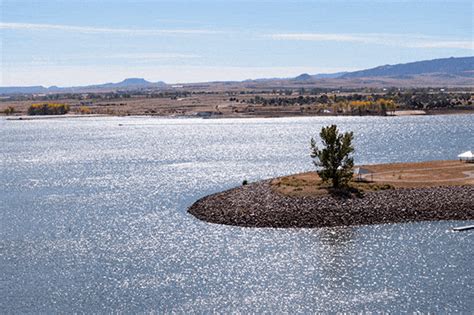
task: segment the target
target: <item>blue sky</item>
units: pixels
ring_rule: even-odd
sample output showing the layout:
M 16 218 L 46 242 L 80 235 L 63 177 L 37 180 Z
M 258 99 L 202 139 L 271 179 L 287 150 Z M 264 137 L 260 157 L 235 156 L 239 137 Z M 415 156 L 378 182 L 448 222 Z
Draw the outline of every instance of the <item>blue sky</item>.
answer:
M 79 0 L 29 0 L 0 0 L 1 67 L 0 86 L 26 85 L 67 86 L 119 81 L 127 77 L 143 77 L 152 81 L 162 80 L 170 83 L 221 80 L 242 80 L 250 78 L 295 76 L 306 71 L 311 74 L 360 69 L 382 65 L 445 57 L 473 55 L 473 4 L 469 1 L 224 1 Z

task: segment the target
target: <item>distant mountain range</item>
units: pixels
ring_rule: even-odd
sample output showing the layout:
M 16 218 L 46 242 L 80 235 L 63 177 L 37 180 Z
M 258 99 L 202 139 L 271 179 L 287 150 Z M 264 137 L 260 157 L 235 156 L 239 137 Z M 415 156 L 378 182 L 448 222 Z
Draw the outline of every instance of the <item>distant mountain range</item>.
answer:
M 284 79 L 272 79 L 247 81 L 247 85 L 253 82 L 253 88 L 259 87 L 255 83 L 269 87 L 296 87 L 300 86 L 307 87 L 341 88 L 384 87 L 466 87 L 474 88 L 474 57 L 470 57 L 448 58 L 420 61 L 402 64 L 390 65 L 386 65 L 364 70 L 349 72 L 342 72 L 326 74 L 317 74 L 313 75 L 304 73 L 294 78 Z
M 388 77 L 404 79 L 419 75 L 434 75 L 450 77 L 455 76 L 474 77 L 474 57 L 464 57 L 456 58 L 452 57 L 448 58 L 420 61 L 402 64 L 390 65 L 384 65 L 369 69 L 351 72 L 342 72 L 330 74 L 322 74 L 310 75 L 306 73 L 300 75 L 293 79 L 296 81 L 308 81 L 320 79 L 343 78 L 343 79 L 358 78 L 365 78 Z
M 167 87 L 166 83 L 161 81 L 157 82 L 151 82 L 146 80 L 142 78 L 129 78 L 117 83 L 109 83 L 97 85 L 88 86 L 87 88 L 106 89 L 117 89 L 150 88 L 154 88 Z
M 306 73 L 302 74 L 298 76 L 293 79 L 295 81 L 311 81 L 317 79 L 329 79 L 338 78 L 343 76 L 349 73 L 350 72 L 336 72 L 338 73 L 320 74 L 310 75 Z
M 108 83 L 95 85 L 72 87 L 61 87 L 53 86 L 48 88 L 41 86 L 10 87 L 0 87 L 0 94 L 34 94 L 57 93 L 67 93 L 90 92 L 102 92 L 122 90 L 152 89 L 162 89 L 168 87 L 166 83 L 161 81 L 157 82 L 151 82 L 141 78 L 129 78 L 117 83 Z
M 227 86 L 237 87 L 279 87 L 286 86 L 291 87 L 312 85 L 316 87 L 348 87 L 352 88 L 359 87 L 388 87 L 392 86 L 399 87 L 412 87 L 459 86 L 474 87 L 474 57 L 448 58 L 420 61 L 402 64 L 390 65 L 385 65 L 369 69 L 351 72 L 341 72 L 329 74 L 318 74 L 312 75 L 305 73 L 293 78 L 256 79 L 239 82 L 232 81 L 222 82 L 212 82 L 197 84 L 184 84 L 179 86 L 188 87 L 202 87 L 213 88 L 223 84 Z M 59 87 L 53 86 L 48 88 L 41 86 L 11 87 L 0 87 L 0 94 L 28 94 L 104 92 L 122 90 L 155 89 L 165 89 L 174 87 L 161 81 L 157 82 L 151 82 L 141 78 L 129 78 L 120 82 L 76 87 Z
M 385 65 L 370 69 L 346 73 L 341 77 L 346 78 L 375 77 L 402 77 L 415 75 L 434 74 L 440 74 L 464 76 L 472 77 L 474 74 L 474 57 L 468 57 L 456 58 L 452 57 L 448 58 L 431 60 L 414 62 L 394 65 Z

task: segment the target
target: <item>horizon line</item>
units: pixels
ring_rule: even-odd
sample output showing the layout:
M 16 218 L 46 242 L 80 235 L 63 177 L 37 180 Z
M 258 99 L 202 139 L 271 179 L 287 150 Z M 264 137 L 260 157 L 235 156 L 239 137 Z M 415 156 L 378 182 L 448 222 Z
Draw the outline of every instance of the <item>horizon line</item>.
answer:
M 329 68 L 316 70 L 312 66 L 276 67 L 250 67 L 228 66 L 223 67 L 213 66 L 197 66 L 159 67 L 163 70 L 170 70 L 169 68 L 178 69 L 186 69 L 190 70 L 197 68 L 201 70 L 214 70 L 218 69 L 227 70 L 240 70 L 244 69 L 251 70 L 265 70 L 272 71 L 276 74 L 267 75 L 263 75 L 256 74 L 243 79 L 217 79 L 190 80 L 186 81 L 178 80 L 171 80 L 169 83 L 164 80 L 150 80 L 144 78 L 151 75 L 122 75 L 122 79 L 110 80 L 105 80 L 95 83 L 81 83 L 65 85 L 59 84 L 30 84 L 26 85 L 18 84 L 0 85 L 3 88 L 26 87 L 35 87 L 52 88 L 50 87 L 67 88 L 84 87 L 107 84 L 116 84 L 128 79 L 142 79 L 152 83 L 162 82 L 168 85 L 195 84 L 226 82 L 243 82 L 248 80 L 253 81 L 253 80 L 292 79 L 304 74 L 308 74 L 312 76 L 321 75 L 329 75 L 344 72 L 348 73 L 373 69 L 378 67 L 390 65 L 394 66 L 426 61 L 430 61 L 443 59 L 460 58 L 474 58 L 473 55 L 455 57 L 453 56 L 429 59 L 417 60 L 407 62 L 390 64 L 380 64 L 376 66 L 363 68 L 352 68 L 348 67 L 340 68 Z M 285 76 L 284 72 L 294 70 L 292 73 Z M 139 67 L 136 72 L 140 72 Z M 308 70 L 312 68 L 314 71 Z M 278 74 L 280 71 L 282 74 Z

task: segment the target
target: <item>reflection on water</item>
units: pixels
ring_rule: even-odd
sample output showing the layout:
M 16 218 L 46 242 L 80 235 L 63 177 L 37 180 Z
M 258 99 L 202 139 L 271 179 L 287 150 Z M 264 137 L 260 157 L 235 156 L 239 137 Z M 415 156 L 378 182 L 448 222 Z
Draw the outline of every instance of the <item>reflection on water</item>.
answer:
M 105 118 L 35 121 L 0 121 L 0 312 L 102 312 L 121 311 L 130 313 L 151 311 L 200 312 L 264 312 L 305 313 L 319 311 L 408 311 L 453 312 L 474 310 L 472 266 L 474 232 L 453 233 L 450 227 L 474 222 L 441 222 L 316 229 L 254 229 L 214 225 L 199 221 L 186 213 L 186 208 L 195 200 L 209 193 L 240 184 L 243 179 L 255 180 L 312 169 L 308 154 L 308 140 L 324 125 L 336 123 L 344 130 L 355 130 L 358 163 L 366 163 L 454 158 L 460 152 L 474 147 L 474 136 L 465 132 L 474 126 L 474 115 L 390 118 L 367 117 L 224 120 L 196 120 L 133 118 Z
M 356 232 L 353 227 L 342 227 L 335 229 L 322 229 L 320 237 L 321 241 L 327 244 L 335 249 L 341 249 L 342 251 L 351 244 L 355 236 Z

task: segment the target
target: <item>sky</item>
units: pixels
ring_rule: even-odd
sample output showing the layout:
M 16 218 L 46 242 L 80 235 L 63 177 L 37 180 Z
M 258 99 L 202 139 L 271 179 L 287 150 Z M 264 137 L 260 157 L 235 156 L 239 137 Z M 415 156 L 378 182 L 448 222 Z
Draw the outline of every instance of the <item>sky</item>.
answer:
M 291 77 L 304 73 L 316 74 L 358 70 L 386 64 L 402 63 L 420 60 L 473 55 L 473 1 L 392 1 L 388 0 L 344 1 L 289 1 L 205 0 L 201 1 L 101 0 L 0 0 L 0 86 L 74 86 L 119 81 L 131 77 L 140 77 L 152 81 L 164 81 L 168 83 L 237 80 L 277 77 Z

